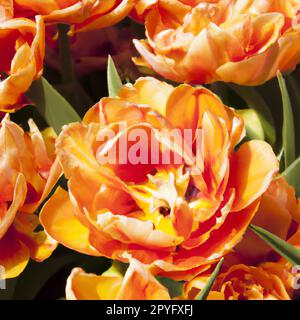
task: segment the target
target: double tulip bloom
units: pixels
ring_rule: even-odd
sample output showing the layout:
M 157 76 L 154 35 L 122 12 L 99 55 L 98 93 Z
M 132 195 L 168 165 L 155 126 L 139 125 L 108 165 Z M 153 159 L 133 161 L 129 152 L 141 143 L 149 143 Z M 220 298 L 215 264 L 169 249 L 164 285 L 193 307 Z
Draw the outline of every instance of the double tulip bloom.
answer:
M 113 25 L 125 18 L 133 8 L 134 0 L 110 0 L 106 1 L 92 0 L 77 1 L 71 0 L 67 1 L 53 0 L 40 1 L 38 0 L 1 0 L 0 5 L 0 92 L 1 97 L 0 106 L 0 111 L 9 112 L 13 112 L 25 105 L 26 101 L 24 95 L 30 87 L 33 81 L 39 78 L 43 72 L 43 63 L 45 52 L 45 29 L 44 22 L 47 25 L 52 24 L 63 23 L 71 25 L 71 33 L 99 29 Z
M 275 177 L 278 171 L 278 161 L 270 146 L 262 141 L 254 140 L 243 143 L 245 132 L 242 119 L 209 90 L 184 84 L 176 87 L 147 76 L 122 87 L 117 97 L 103 99 L 88 111 L 82 122 L 66 125 L 57 139 L 50 129 L 41 133 L 33 121 L 29 121 L 30 132 L 26 133 L 5 115 L 0 125 L 0 265 L 4 267 L 4 278 L 16 277 L 23 271 L 30 258 L 41 261 L 49 257 L 59 243 L 84 254 L 106 257 L 130 264 L 125 274 L 113 267 L 100 276 L 86 273 L 80 268 L 74 269 L 68 279 L 66 293 L 68 299 L 170 299 L 168 291 L 157 279 L 156 275 L 187 281 L 183 298 L 194 298 L 208 281 L 216 262 L 227 256 L 210 294 L 210 299 L 289 299 L 293 292 L 291 284 L 291 264 L 279 257 L 255 235 L 246 230 L 251 221 L 296 246 L 300 246 L 300 207 L 293 190 L 282 177 Z M 274 77 L 278 71 L 292 71 L 300 60 L 300 1 L 212 0 L 47 0 L 42 2 L 37 0 L 0 0 L 0 111 L 13 112 L 24 104 L 23 98 L 31 83 L 42 75 L 45 44 L 45 23 L 50 24 L 65 23 L 71 25 L 71 33 L 100 29 L 117 23 L 128 15 L 145 23 L 147 40 L 133 42 L 142 57 L 134 59 L 137 64 L 148 67 L 169 80 L 201 84 L 218 81 L 233 82 L 244 85 L 258 85 Z M 36 231 L 40 223 L 36 212 L 54 187 L 62 172 L 68 180 L 68 191 L 59 187 L 42 208 L 40 220 L 46 231 Z
M 0 111 L 11 112 L 16 110 L 24 104 L 23 95 L 29 88 L 34 80 L 41 76 L 43 69 L 43 62 L 45 47 L 45 33 L 43 20 L 39 15 L 33 20 L 25 18 L 14 18 L 8 6 L 6 11 L 0 1 L 0 91 Z
M 147 267 L 136 260 L 132 259 L 126 273 L 124 274 L 113 265 L 108 271 L 99 276 L 85 273 L 81 268 L 74 268 L 67 281 L 66 292 L 66 298 L 69 300 L 169 300 L 170 298 L 168 291 L 149 271 Z
M 293 265 L 289 262 L 275 253 L 270 247 L 251 231 L 247 231 L 244 236 L 243 239 L 225 259 L 222 272 L 218 276 L 207 299 L 216 300 L 290 300 L 294 291 L 299 284 L 298 270 L 293 270 Z M 252 221 L 253 224 L 260 226 L 273 233 L 296 247 L 300 247 L 300 231 L 299 227 L 300 219 L 300 203 L 296 200 L 294 189 L 285 181 L 283 177 L 276 177 L 262 197 L 259 208 Z M 185 294 L 187 298 L 192 299 L 197 295 L 207 282 L 212 273 L 208 273 L 200 275 L 185 285 Z
M 266 268 L 249 266 L 241 264 L 232 266 L 227 272 L 223 273 L 218 276 L 208 297 L 208 300 L 291 300 L 288 293 L 281 278 Z M 199 276 L 186 285 L 186 293 L 189 299 L 193 299 L 204 286 L 207 282 L 208 278 L 204 276 Z
M 82 123 L 75 123 L 64 127 L 56 143 L 56 153 L 69 183 L 69 192 L 59 188 L 46 204 L 41 212 L 41 221 L 48 234 L 67 247 L 91 255 L 101 255 L 127 263 L 130 257 L 150 266 L 153 273 L 178 279 L 188 279 L 205 270 L 227 253 L 240 241 L 259 205 L 261 196 L 266 190 L 278 170 L 278 162 L 270 146 L 266 142 L 254 140 L 244 143 L 236 150 L 235 149 L 244 136 L 243 122 L 233 110 L 227 107 L 211 92 L 204 88 L 194 88 L 188 85 L 181 85 L 176 88 L 152 78 L 141 78 L 133 85 L 127 85 L 122 88 L 117 98 L 105 98 L 88 111 Z M 118 145 L 117 160 L 133 153 L 146 155 L 148 162 L 126 163 L 120 161 L 103 163 L 103 159 Z M 145 138 L 137 151 L 131 135 L 138 128 Z M 151 163 L 152 147 L 151 140 L 159 144 L 159 160 Z M 187 130 L 195 135 L 200 129 L 198 139 L 189 139 L 188 143 L 178 143 Z M 167 153 L 182 159 L 180 164 L 174 161 L 165 164 L 161 159 Z M 168 134 L 175 129 L 180 131 L 174 142 Z M 124 136 L 127 143 L 123 146 Z M 113 137 L 107 133 L 115 133 Z
M 252 232 L 247 231 L 239 244 L 233 248 L 232 252 L 226 255 L 222 270 L 216 280 L 208 297 L 209 300 L 289 300 L 293 295 L 294 290 L 299 280 L 292 268 L 292 264 L 276 255 L 272 249 L 261 240 Z M 170 299 L 166 289 L 156 280 L 151 272 L 151 266 L 147 267 L 135 260 L 131 260 L 131 264 L 125 275 L 121 273 L 114 267 L 100 276 L 86 273 L 79 268 L 73 270 L 67 281 L 66 294 L 67 299 L 93 299 L 97 300 L 110 299 L 124 300 L 129 299 Z M 295 197 L 295 190 L 281 177 L 276 177 L 262 196 L 259 207 L 252 221 L 253 223 L 270 231 L 283 239 L 296 246 L 300 247 L 300 229 L 298 228 L 300 220 L 300 206 Z M 179 299 L 195 299 L 207 283 L 211 275 L 211 269 L 201 274 L 185 284 L 183 295 Z
M 82 1 L 74 0 L 48 0 L 44 1 L 34 0 L 29 1 L 27 0 L 14 0 L 14 3 L 16 14 L 22 16 L 33 16 L 37 14 L 42 15 L 47 23 L 63 23 L 72 25 L 72 32 L 81 32 L 95 29 L 99 29 L 113 25 L 125 18 L 133 8 L 134 0 L 80 0 Z
M 231 82 L 243 85 L 256 85 L 261 84 L 276 76 L 277 71 L 286 72 L 293 70 L 300 60 L 300 35 L 299 18 L 300 0 L 275 1 L 245 0 L 219 0 L 215 1 L 205 0 L 141 0 L 137 6 L 133 16 L 145 21 L 147 39 L 141 41 L 135 40 L 135 45 L 142 57 L 135 59 L 137 64 L 151 68 L 160 75 L 173 81 L 200 84 L 218 81 Z
M 44 231 L 35 231 L 39 224 L 39 220 L 35 212 L 51 191 L 61 174 L 61 170 L 58 161 L 55 160 L 54 149 L 55 136 L 51 129 L 48 129 L 42 133 L 38 129 L 32 120 L 29 121 L 30 133 L 26 133 L 17 125 L 9 120 L 8 115 L 1 121 L 0 134 L 0 169 L 1 173 L 0 178 L 0 264 L 4 269 L 4 275 L 1 271 L 1 278 L 12 278 L 18 276 L 26 266 L 30 257 L 38 261 L 42 261 L 49 257 L 57 245 L 56 241 L 44 233 Z
M 263 228 L 274 234 L 284 240 L 295 242 L 294 238 L 296 238 L 300 231 L 298 227 L 300 223 L 300 203 L 296 198 L 294 189 L 286 181 L 283 177 L 276 177 L 272 182 L 267 190 L 262 197 L 259 208 L 252 222 L 253 224 Z M 263 241 L 251 231 L 247 231 L 242 241 L 235 247 L 235 253 L 241 261 L 247 261 L 247 263 L 256 264 L 266 260 L 272 254 L 273 250 Z M 297 239 L 295 244 L 300 245 Z

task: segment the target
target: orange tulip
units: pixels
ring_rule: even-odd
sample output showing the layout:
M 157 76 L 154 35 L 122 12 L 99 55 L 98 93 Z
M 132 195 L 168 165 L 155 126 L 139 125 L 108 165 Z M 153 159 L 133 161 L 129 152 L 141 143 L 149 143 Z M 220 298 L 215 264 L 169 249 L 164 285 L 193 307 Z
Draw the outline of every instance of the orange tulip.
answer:
M 9 120 L 8 115 L 1 121 L 0 134 L 0 149 L 1 157 L 0 168 L 1 172 L 0 179 L 0 266 L 5 268 L 4 278 L 12 278 L 18 276 L 26 266 L 30 257 L 37 261 L 42 261 L 50 256 L 57 244 L 55 240 L 48 236 L 42 231 L 35 231 L 39 223 L 38 217 L 34 214 L 38 207 L 46 198 L 62 173 L 59 163 L 55 160 L 53 144 L 54 146 L 55 136 L 52 130 L 48 129 L 41 133 L 32 120 L 29 121 L 30 133 L 26 133 L 17 125 Z
M 124 276 L 117 268 L 113 266 L 107 271 L 100 276 L 85 273 L 81 268 L 74 268 L 67 281 L 66 290 L 66 298 L 69 300 L 169 300 L 170 297 L 167 289 L 161 285 L 145 266 L 136 260 L 132 259 Z
M 75 123 L 64 127 L 56 143 L 56 153 L 69 183 L 69 193 L 59 188 L 42 209 L 41 221 L 47 232 L 60 243 L 77 251 L 92 255 L 101 255 L 126 262 L 129 256 L 151 266 L 153 272 L 178 279 L 189 279 L 221 258 L 238 243 L 258 208 L 261 195 L 265 192 L 278 168 L 278 162 L 270 146 L 266 142 L 253 140 L 245 143 L 235 152 L 235 148 L 244 136 L 244 127 L 241 118 L 225 105 L 210 91 L 202 87 L 194 88 L 188 85 L 181 85 L 176 88 L 153 78 L 141 78 L 133 85 L 124 85 L 117 98 L 105 98 L 88 111 L 82 123 Z M 138 138 L 134 135 L 138 132 L 143 140 L 138 144 Z M 172 138 L 170 134 L 176 128 L 177 135 Z M 187 137 L 186 132 L 193 133 L 192 140 Z M 113 158 L 115 148 L 119 150 Z
M 9 112 L 14 111 L 22 106 L 22 101 L 23 95 L 29 88 L 34 80 L 41 76 L 43 69 L 43 63 L 45 44 L 44 24 L 43 19 L 38 15 L 35 22 L 25 18 L 13 18 L 9 9 L 5 10 L 1 2 L 0 4 L 0 91 L 0 111 Z
M 95 0 L 47 0 L 42 2 L 38 0 L 14 0 L 14 4 L 17 16 L 32 16 L 36 14 L 41 14 L 44 18 L 46 23 L 63 23 L 72 25 L 72 31 L 79 32 L 96 29 L 100 29 L 106 27 L 114 25 L 126 17 L 132 9 L 135 0 L 107 0 L 103 1 Z
M 295 190 L 286 181 L 283 177 L 274 179 L 263 196 L 258 210 L 252 222 L 253 224 L 261 227 L 269 231 L 287 241 L 295 233 L 297 226 L 300 222 L 300 208 L 295 197 Z M 269 255 L 273 250 L 263 241 L 250 230 L 245 233 L 243 240 L 236 246 L 234 255 L 235 253 L 243 260 L 249 263 L 254 264 L 260 263 L 267 260 Z
M 262 263 L 262 267 L 270 272 L 274 273 L 281 279 L 290 295 L 291 297 L 295 289 L 296 290 L 300 289 L 299 288 L 300 280 L 299 269 L 299 265 L 295 265 L 283 258 L 281 258 L 276 262 L 266 262 Z M 298 248 L 300 248 L 300 230 L 299 225 L 297 231 L 288 239 L 288 243 L 289 243 Z M 298 202 L 299 210 L 300 208 L 300 203 Z
M 226 256 L 222 269 L 227 270 L 218 276 L 208 297 L 208 300 L 290 300 L 294 292 L 299 286 L 299 274 L 298 265 L 296 267 L 285 259 L 279 257 L 276 262 L 275 257 L 271 257 L 273 261 L 266 261 L 255 266 L 251 266 L 246 264 L 242 264 L 243 261 L 252 261 L 248 257 L 240 256 L 235 251 L 235 254 Z M 194 299 L 200 292 L 212 274 L 208 272 L 197 277 L 185 284 L 184 298 Z M 289 197 L 294 195 L 291 186 L 290 188 L 282 177 L 272 183 L 261 202 L 261 208 L 266 200 L 264 199 L 271 190 L 274 192 L 273 196 L 279 195 L 277 187 L 281 185 L 284 196 L 279 196 L 283 202 Z M 300 228 L 289 238 L 288 242 L 296 247 L 300 248 Z M 257 241 L 255 243 L 246 232 L 246 237 L 241 243 L 245 241 L 249 243 L 253 242 L 259 252 L 263 252 L 265 247 L 265 243 Z M 268 216 L 269 223 L 276 219 L 285 225 L 280 216 L 272 217 Z M 295 209 L 293 200 L 289 207 Z M 291 210 L 297 215 L 293 217 L 298 219 L 298 212 Z M 278 203 L 273 203 L 273 209 L 277 207 Z M 286 193 L 283 191 L 285 187 L 289 187 L 284 191 L 290 191 Z M 262 213 L 258 212 L 254 219 Z M 278 210 L 282 213 L 280 206 Z M 272 250 L 268 248 L 268 253 Z M 260 246 L 264 247 L 261 250 Z M 265 255 L 264 259 L 268 258 Z
M 277 177 L 272 182 L 267 190 L 262 197 L 258 211 L 252 221 L 252 223 L 269 231 L 295 246 L 300 247 L 300 231 L 299 227 L 300 217 L 300 206 L 295 197 L 295 190 L 286 181 L 283 177 Z M 297 276 L 297 270 L 293 270 L 293 265 L 285 259 L 276 254 L 269 245 L 268 245 L 252 232 L 253 231 L 247 230 L 242 241 L 234 248 L 233 252 L 227 255 L 224 264 L 224 268 L 233 268 L 239 263 L 255 265 L 267 272 L 274 275 L 279 278 L 290 297 L 292 297 L 295 287 L 294 283 L 298 281 Z
M 208 296 L 208 300 L 290 300 L 290 297 L 281 279 L 274 273 L 261 267 L 253 267 L 241 264 L 232 266 L 228 271 L 219 275 L 216 280 Z M 189 299 L 194 299 L 199 293 L 207 282 L 210 277 L 201 275 L 185 285 L 185 293 Z
M 145 20 L 147 40 L 135 41 L 135 45 L 142 57 L 134 60 L 137 64 L 149 67 L 163 77 L 179 82 L 186 82 L 200 84 L 218 81 L 231 82 L 243 85 L 256 85 L 261 84 L 276 76 L 277 71 L 288 72 L 293 70 L 300 60 L 300 38 L 299 15 L 300 1 L 296 0 L 275 1 L 243 0 L 161 0 L 152 1 L 141 0 L 141 4 L 137 6 L 135 14 Z
M 137 0 L 131 13 L 130 14 L 131 17 L 136 20 L 140 22 L 144 22 L 146 13 L 155 6 L 157 6 L 159 2 L 159 0 Z M 167 4 L 167 3 L 168 2 L 164 3 Z

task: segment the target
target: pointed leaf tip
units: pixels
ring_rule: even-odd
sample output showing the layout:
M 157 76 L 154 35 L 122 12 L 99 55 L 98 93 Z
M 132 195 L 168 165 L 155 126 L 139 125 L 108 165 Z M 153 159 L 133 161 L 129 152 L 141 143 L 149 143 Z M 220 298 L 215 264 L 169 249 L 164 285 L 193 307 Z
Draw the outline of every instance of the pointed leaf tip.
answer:
M 29 90 L 26 95 L 36 106 L 38 111 L 43 117 L 50 126 L 54 129 L 57 134 L 59 134 L 63 126 L 72 122 L 76 122 L 81 121 L 80 117 L 74 109 L 60 93 L 53 88 L 50 84 L 45 78 L 42 77 L 34 82 Z
M 109 54 L 108 58 L 107 73 L 107 79 L 108 87 L 109 97 L 116 97 L 121 89 L 122 87 L 122 82 L 119 75 L 114 63 L 114 62 L 111 56 Z
M 290 185 L 294 187 L 297 197 L 299 197 L 300 195 L 300 157 L 298 157 L 282 174 Z
M 250 225 L 250 229 L 256 234 L 279 254 L 290 262 L 295 265 L 299 265 L 300 263 L 300 249 L 299 249 L 285 241 L 268 231 L 260 227 L 254 225 Z
M 268 105 L 263 97 L 257 88 L 253 87 L 245 87 L 233 84 L 228 84 L 229 87 L 239 96 L 247 103 L 248 107 L 254 109 L 259 117 L 264 133 L 266 140 L 272 145 L 274 145 L 276 141 L 276 133 L 273 116 Z
M 219 273 L 223 263 L 224 259 L 225 258 L 222 258 L 217 265 L 211 276 L 208 281 L 204 288 L 202 289 L 200 293 L 197 297 L 196 300 L 206 300 L 213 285 L 215 281 L 215 280 Z
M 282 135 L 284 152 L 285 166 L 285 170 L 294 162 L 296 157 L 295 154 L 296 153 L 295 148 L 295 134 L 293 111 L 290 98 L 288 92 L 285 80 L 280 72 L 278 72 L 277 76 L 282 97 L 283 113 L 283 122 Z

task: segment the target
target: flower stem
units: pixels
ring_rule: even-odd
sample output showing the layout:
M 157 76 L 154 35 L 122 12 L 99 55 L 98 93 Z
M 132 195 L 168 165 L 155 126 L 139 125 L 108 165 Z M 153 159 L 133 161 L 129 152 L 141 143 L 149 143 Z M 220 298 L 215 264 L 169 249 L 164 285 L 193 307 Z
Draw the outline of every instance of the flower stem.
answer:
M 65 84 L 70 84 L 75 82 L 75 77 L 73 63 L 68 34 L 69 28 L 69 26 L 64 24 L 60 24 L 58 27 L 59 33 L 59 54 L 60 58 L 61 74 L 62 83 Z

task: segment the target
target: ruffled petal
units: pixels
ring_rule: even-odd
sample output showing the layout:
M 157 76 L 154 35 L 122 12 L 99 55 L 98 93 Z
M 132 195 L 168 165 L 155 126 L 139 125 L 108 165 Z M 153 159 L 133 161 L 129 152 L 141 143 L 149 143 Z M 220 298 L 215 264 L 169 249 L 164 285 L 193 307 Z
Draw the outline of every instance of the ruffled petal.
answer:
M 229 186 L 236 189 L 236 197 L 233 206 L 232 211 L 238 211 L 244 208 L 262 195 L 267 189 L 274 176 L 278 171 L 278 161 L 271 148 L 268 144 L 262 141 L 254 140 L 243 144 L 236 153 L 233 154 L 231 161 L 231 172 Z
M 74 268 L 71 273 L 67 280 L 66 291 L 66 299 L 69 300 L 115 300 L 122 284 L 122 277 L 118 276 L 107 276 L 103 275 L 99 276 L 92 274 L 85 273 L 81 268 Z
M 20 209 L 24 202 L 26 197 L 27 188 L 26 187 L 26 182 L 23 175 L 19 173 L 16 183 L 13 198 L 13 200 L 8 209 L 5 213 L 4 211 L 4 215 L 0 220 L 0 239 L 3 237 L 12 224 L 19 209 Z
M 14 236 L 10 229 L 1 240 L 0 238 L 0 264 L 4 269 L 4 279 L 7 279 L 17 277 L 21 273 L 22 273 L 25 268 L 26 267 L 30 257 L 29 249 L 20 241 L 14 237 Z M 3 276 L 1 273 L 0 278 Z
M 13 230 L 15 238 L 19 240 L 26 245 L 30 252 L 31 258 L 39 262 L 41 262 L 50 257 L 51 253 L 57 248 L 58 243 L 43 231 L 34 231 L 39 225 L 39 221 L 36 215 L 18 213 L 18 214 L 14 221 Z
M 40 215 L 40 220 L 45 230 L 49 235 L 60 243 L 72 249 L 90 255 L 97 256 L 101 255 L 90 245 L 88 238 L 89 238 L 89 230 L 81 224 L 74 214 L 72 205 L 68 193 L 59 187 L 51 198 L 47 202 L 42 209 Z

